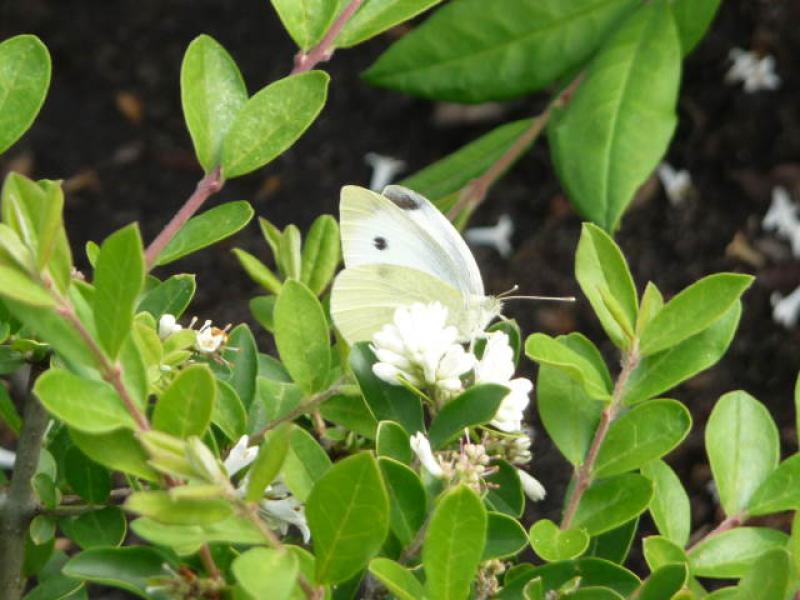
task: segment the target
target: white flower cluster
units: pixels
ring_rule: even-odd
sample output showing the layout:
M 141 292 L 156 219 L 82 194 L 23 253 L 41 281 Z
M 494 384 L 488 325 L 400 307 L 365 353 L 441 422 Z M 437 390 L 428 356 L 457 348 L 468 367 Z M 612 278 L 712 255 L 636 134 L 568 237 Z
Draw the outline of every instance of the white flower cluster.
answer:
M 211 320 L 206 320 L 202 326 L 196 331 L 195 351 L 205 354 L 213 354 L 219 351 L 227 339 L 227 331 L 231 325 L 227 325 L 223 330 L 213 326 Z M 165 314 L 159 319 L 158 328 L 159 337 L 163 340 L 175 333 L 182 331 L 183 327 L 177 321 L 176 316 L 169 314 Z M 191 321 L 188 329 L 192 330 L 197 321 L 195 316 Z
M 797 205 L 792 201 L 790 193 L 784 187 L 776 186 L 772 191 L 772 198 L 770 207 L 762 220 L 762 227 L 768 231 L 773 231 L 779 236 L 789 241 L 794 256 L 800 258 L 800 218 Z
M 732 64 L 725 77 L 726 81 L 731 84 L 743 83 L 744 90 L 748 93 L 753 93 L 763 90 L 777 90 L 780 86 L 781 80 L 775 71 L 775 59 L 772 55 L 760 56 L 752 51 L 746 51 L 740 48 L 732 48 L 728 54 Z

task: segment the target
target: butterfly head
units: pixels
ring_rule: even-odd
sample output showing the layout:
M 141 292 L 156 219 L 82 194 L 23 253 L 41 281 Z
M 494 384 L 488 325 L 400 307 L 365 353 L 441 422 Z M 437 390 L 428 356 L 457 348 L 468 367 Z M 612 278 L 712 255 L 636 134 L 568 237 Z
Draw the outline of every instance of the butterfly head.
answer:
M 501 315 L 503 303 L 500 298 L 493 296 L 473 296 L 468 303 L 466 318 L 466 323 L 460 329 L 463 336 L 463 341 L 471 341 L 478 337 L 480 337 L 492 321 Z

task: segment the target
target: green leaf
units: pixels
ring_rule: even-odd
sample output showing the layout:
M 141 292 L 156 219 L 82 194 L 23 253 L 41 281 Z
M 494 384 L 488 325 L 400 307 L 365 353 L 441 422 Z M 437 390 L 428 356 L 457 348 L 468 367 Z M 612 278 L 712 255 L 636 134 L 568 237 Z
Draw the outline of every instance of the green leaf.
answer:
M 0 384 L 0 420 L 4 423 L 18 436 L 21 430 L 22 420 L 18 413 L 6 387 Z
M 765 406 L 746 392 L 736 391 L 722 396 L 714 407 L 706 426 L 705 443 L 713 476 L 720 496 L 720 502 L 727 516 L 732 516 L 746 509 L 754 493 L 778 465 L 780 453 L 778 429 Z
M 606 41 L 587 69 L 585 78 L 565 109 L 552 120 L 549 135 L 551 149 L 557 172 L 573 204 L 580 213 L 609 232 L 614 230 L 636 191 L 652 173 L 664 155 L 677 123 L 676 111 L 681 69 L 681 48 L 677 29 L 665 0 L 661 0 L 637 8 Z
M 571 528 L 564 530 L 560 529 L 554 522 L 548 519 L 541 519 L 532 526 L 529 533 L 531 544 L 537 555 L 544 560 L 550 562 L 572 559 L 581 555 L 587 548 L 589 544 L 589 536 L 583 528 Z
M 620 249 L 611 237 L 600 228 L 590 223 L 584 223 L 576 253 L 575 266 L 576 278 L 606 332 L 618 347 L 627 349 L 638 317 L 638 295 L 627 263 Z M 610 312 L 606 298 L 611 298 L 620 309 L 618 314 Z M 617 320 L 618 315 L 625 319 L 621 322 Z
M 306 503 L 306 516 L 312 536 L 316 558 L 316 580 L 321 583 L 335 583 L 344 581 L 366 566 L 370 559 L 377 554 L 387 535 L 389 528 L 389 500 L 375 459 L 369 453 L 360 453 L 341 460 L 329 469 L 315 485 Z
M 241 74 L 234 60 L 220 44 L 208 35 L 199 35 L 189 45 L 184 56 L 180 76 L 182 108 L 198 160 L 208 174 L 220 163 L 223 141 L 235 118 L 248 99 L 247 89 Z
M 38 378 L 33 388 L 34 392 L 48 411 L 75 429 L 89 433 L 105 433 L 121 428 L 134 428 L 134 420 L 125 408 L 120 398 L 109 384 L 82 378 L 62 369 L 52 368 Z
M 0 297 L 16 300 L 25 304 L 37 307 L 50 307 L 54 306 L 55 302 L 49 293 L 39 284 L 35 282 L 27 275 L 16 268 L 4 265 L 0 265 Z
M 609 588 L 594 586 L 589 586 L 585 587 L 582 587 L 572 592 L 566 593 L 562 596 L 566 599 L 579 600 L 624 600 L 624 597 L 613 590 Z
M 669 564 L 652 573 L 643 584 L 638 593 L 637 599 L 642 600 L 661 600 L 665 598 L 673 598 L 676 593 L 683 588 L 688 576 L 686 564 Z
M 497 471 L 485 479 L 491 486 L 486 497 L 486 502 L 489 507 L 495 510 L 514 517 L 522 517 L 525 505 L 525 496 L 521 484 L 517 469 L 505 460 L 495 460 L 492 465 L 497 467 Z
M 789 536 L 773 529 L 756 527 L 739 527 L 708 537 L 693 547 L 688 554 L 693 575 L 714 578 L 734 578 L 743 577 L 752 567 L 755 561 L 764 553 L 774 548 L 785 546 Z
M 255 460 L 249 470 L 245 499 L 249 502 L 256 502 L 263 498 L 265 489 L 273 481 L 280 471 L 288 453 L 290 439 L 293 429 L 292 424 L 284 423 L 269 433 L 260 448 Z
M 668 302 L 650 322 L 644 327 L 640 337 L 640 351 L 643 356 L 651 355 L 671 347 L 706 329 L 723 315 L 741 296 L 753 282 L 753 276 L 728 273 L 721 273 L 708 276 L 696 282 L 683 290 Z
M 102 504 L 107 499 L 111 489 L 111 478 L 107 470 L 91 460 L 76 446 L 69 446 L 65 458 L 64 475 L 67 482 L 75 493 L 90 504 Z
M 70 428 L 70 437 L 80 450 L 96 462 L 108 468 L 130 474 L 149 481 L 159 481 L 159 476 L 148 464 L 149 457 L 137 440 L 131 430 L 125 429 L 119 429 L 108 433 L 94 434 L 84 432 Z
M 46 46 L 35 35 L 18 35 L 0 43 L 0 154 L 7 149 L 23 135 L 33 122 L 45 100 L 51 77 L 51 60 Z
M 247 324 L 237 325 L 230 333 L 223 354 L 224 359 L 230 367 L 230 376 L 225 380 L 234 388 L 245 407 L 249 408 L 253 402 L 256 392 L 258 369 L 258 351 L 253 334 Z
M 169 525 L 143 517 L 133 521 L 130 526 L 136 535 L 152 543 L 173 548 L 180 555 L 194 554 L 206 543 L 220 543 L 250 545 L 263 544 L 264 540 L 263 536 L 249 520 L 243 517 L 233 517 L 207 525 Z
M 178 318 L 182 315 L 194 296 L 196 288 L 195 276 L 190 274 L 179 274 L 170 277 L 162 282 L 158 283 L 154 288 L 147 292 L 139 303 L 136 312 L 149 312 L 157 322 L 165 314 L 170 314 Z
M 635 534 L 637 533 L 640 519 L 637 517 L 611 530 L 606 532 L 598 536 L 591 538 L 590 543 L 585 555 L 604 559 L 619 564 L 624 564 L 628 557 Z
M 688 559 L 682 547 L 662 536 L 649 536 L 644 538 L 643 543 L 643 551 L 645 559 L 651 571 L 655 571 L 665 565 L 677 563 L 687 563 Z
M 118 546 L 122 544 L 127 532 L 127 521 L 122 510 L 115 506 L 108 506 L 98 510 L 85 513 L 78 516 L 61 519 L 59 525 L 65 535 L 75 542 L 80 548 L 85 549 L 102 546 L 107 547 Z
M 238 114 L 225 138 L 222 157 L 223 175 L 229 179 L 243 175 L 264 166 L 290 147 L 314 121 L 325 105 L 329 76 L 321 71 L 311 71 L 306 73 L 287 77 L 269 85 L 250 98 Z
M 680 36 L 683 54 L 688 55 L 703 37 L 711 24 L 721 4 L 721 0 L 674 0 L 671 7 Z
M 424 596 L 424 589 L 422 585 L 410 571 L 401 565 L 387 558 L 375 558 L 369 564 L 369 572 L 377 579 L 399 600 L 423 600 Z
M 611 530 L 637 516 L 646 509 L 652 497 L 654 487 L 648 479 L 637 474 L 626 474 L 611 478 L 597 481 L 588 488 L 582 497 L 572 523 L 573 527 L 582 527 L 592 536 Z
M 37 545 L 41 545 L 50 541 L 54 538 L 55 530 L 55 524 L 51 517 L 43 515 L 36 515 L 31 521 L 29 527 L 29 534 L 32 541 Z
M 362 396 L 335 395 L 320 405 L 319 412 L 323 418 L 369 439 L 375 439 L 378 423 Z
M 483 554 L 486 542 L 487 520 L 487 513 L 479 497 L 469 488 L 462 484 L 445 493 L 439 501 L 430 519 L 422 550 L 422 557 L 426 578 L 426 596 L 433 600 L 461 600 L 467 596 Z
M 488 512 L 487 532 L 486 543 L 481 561 L 507 558 L 515 556 L 525 548 L 529 542 L 528 536 L 521 524 L 514 518 L 499 512 Z
M 653 498 L 650 503 L 649 510 L 659 532 L 669 540 L 682 547 L 688 543 L 691 527 L 690 501 L 681 481 L 669 465 L 660 460 L 656 460 L 642 467 L 641 473 L 653 482 L 654 490 Z
M 288 279 L 290 278 L 300 280 L 301 276 L 302 260 L 302 236 L 300 230 L 295 225 L 291 224 L 285 228 L 280 237 L 279 242 L 279 246 L 276 261 L 282 274 Z
M 528 581 L 540 576 L 542 583 L 542 589 L 549 591 L 558 589 L 576 578 L 580 578 L 581 587 L 607 587 L 627 597 L 640 586 L 640 581 L 632 572 L 611 562 L 596 558 L 586 557 L 575 560 L 554 562 L 536 567 L 517 578 L 499 594 L 495 596 L 498 600 L 520 597 L 515 594 L 517 588 L 522 589 Z
M 635 3 L 628 0 L 576 0 L 566 3 L 532 3 L 525 0 L 506 0 L 502 11 L 487 11 L 484 0 L 463 0 L 446 4 L 424 23 L 392 46 L 364 75 L 373 84 L 424 97 L 459 102 L 477 102 L 515 98 L 543 88 L 579 66 L 589 58 L 608 32 Z
M 427 513 L 427 498 L 425 490 L 419 476 L 411 469 L 405 465 L 390 458 L 380 457 L 378 461 L 389 498 L 390 506 L 390 528 L 392 532 L 405 547 L 411 544 L 425 520 Z
M 340 260 L 341 253 L 338 223 L 331 215 L 321 215 L 312 224 L 302 249 L 301 281 L 316 295 L 320 295 L 327 287 L 335 272 Z
M 800 510 L 800 454 L 795 454 L 782 463 L 773 471 L 769 475 L 755 491 L 749 501 L 747 513 L 753 516 L 757 516 L 792 510 Z
M 163 564 L 168 561 L 162 553 L 153 548 L 138 546 L 129 546 L 121 548 L 95 548 L 87 550 L 71 558 L 63 568 L 63 575 L 123 589 L 142 598 L 148 598 L 147 588 L 150 584 L 150 579 L 164 575 Z
M 347 48 L 361 43 L 404 22 L 409 20 L 438 4 L 442 0 L 392 0 L 388 2 L 379 0 L 367 0 L 355 14 L 346 24 L 335 40 L 335 46 Z
M 286 280 L 276 302 L 274 313 L 275 323 L 275 340 L 282 362 L 291 375 L 293 380 L 307 393 L 313 393 L 323 389 L 328 379 L 331 359 L 329 329 L 322 306 L 314 294 L 303 284 L 294 280 Z
M 299 569 L 296 555 L 285 550 L 277 550 L 269 548 L 253 548 L 235 558 L 231 566 L 234 575 L 241 586 L 255 599 L 286 600 L 290 597 L 295 586 Z
M 239 248 L 233 248 L 233 252 L 243 269 L 252 280 L 267 291 L 273 294 L 279 294 L 281 290 L 282 284 L 276 275 L 263 263 L 253 255 Z
M 258 296 L 250 299 L 249 303 L 249 307 L 252 315 L 265 330 L 271 333 L 274 333 L 274 307 L 276 300 L 276 296 L 272 295 L 266 295 L 264 296 Z M 280 287 L 277 287 L 277 293 L 280 293 Z
M 482 425 L 493 419 L 504 397 L 510 393 L 509 388 L 495 384 L 479 384 L 471 387 L 457 397 L 446 404 L 436 416 L 431 424 L 428 436 L 433 449 L 441 449 L 449 442 L 463 434 L 465 428 Z
M 227 500 L 220 498 L 177 498 L 166 491 L 138 491 L 129 496 L 125 503 L 125 509 L 165 524 L 188 525 L 205 525 L 222 521 L 233 515 L 233 507 Z
M 294 427 L 289 442 L 289 448 L 282 469 L 283 480 L 287 487 L 298 500 L 305 502 L 315 485 L 331 467 L 331 461 L 327 454 L 310 434 L 299 427 Z
M 137 298 L 144 285 L 145 268 L 141 237 L 137 225 L 132 224 L 116 232 L 107 238 L 101 246 L 94 274 L 95 297 L 94 304 L 94 318 L 99 340 L 105 350 L 112 359 L 116 357 L 122 344 L 132 327 Z
M 24 600 L 79 600 L 86 597 L 85 592 L 84 582 L 76 579 L 59 575 L 55 575 L 45 579 L 39 578 L 38 584 L 24 596 Z M 79 595 L 83 592 L 83 596 Z
M 216 399 L 216 384 L 210 369 L 206 365 L 196 364 L 183 369 L 161 395 L 157 402 L 153 412 L 152 423 L 154 428 L 184 439 L 193 436 L 202 437 L 208 428 Z
M 406 464 L 410 464 L 414 458 L 410 443 L 410 436 L 398 423 L 391 421 L 381 421 L 378 425 L 376 437 L 376 454 L 379 456 L 385 456 Z
M 362 393 L 368 405 L 377 419 L 381 421 L 388 420 L 397 422 L 408 432 L 412 434 L 418 431 L 424 431 L 423 414 L 421 403 L 418 397 L 412 392 L 404 387 L 392 385 L 384 382 L 373 374 L 372 365 L 377 361 L 368 343 L 362 342 L 354 345 L 351 349 L 349 360 L 349 365 L 355 376 Z
M 623 402 L 629 405 L 651 398 L 666 391 L 715 364 L 724 355 L 732 340 L 741 316 L 741 302 L 736 302 L 725 314 L 705 330 L 664 351 L 642 358 L 623 388 Z
M 247 201 L 234 201 L 217 206 L 189 219 L 161 252 L 154 263 L 158 266 L 166 265 L 227 238 L 238 232 L 248 224 L 254 215 L 254 210 Z
M 554 338 L 542 333 L 534 333 L 527 338 L 525 344 L 525 351 L 528 358 L 541 364 L 558 368 L 563 373 L 581 384 L 587 393 L 593 398 L 600 400 L 608 400 L 611 396 L 610 386 L 602 372 L 597 369 L 595 364 L 570 346 L 564 337 Z
M 789 554 L 783 548 L 776 548 L 763 553 L 754 563 L 751 569 L 744 575 L 739 583 L 737 598 L 741 600 L 766 600 L 786 598 L 790 581 L 790 563 Z
M 641 404 L 624 414 L 612 423 L 598 453 L 594 473 L 598 477 L 607 477 L 638 469 L 650 462 L 667 454 L 680 444 L 690 432 L 692 422 L 691 415 L 684 405 L 674 400 L 660 399 Z
M 307 51 L 319 42 L 331 24 L 342 4 L 339 0 L 270 0 L 284 27 L 297 45 L 303 51 Z
M 211 418 L 211 422 L 219 428 L 230 441 L 237 441 L 240 437 L 246 433 L 246 423 L 247 415 L 243 404 L 233 387 L 222 381 L 216 380 L 217 392 L 217 396 L 213 408 Z

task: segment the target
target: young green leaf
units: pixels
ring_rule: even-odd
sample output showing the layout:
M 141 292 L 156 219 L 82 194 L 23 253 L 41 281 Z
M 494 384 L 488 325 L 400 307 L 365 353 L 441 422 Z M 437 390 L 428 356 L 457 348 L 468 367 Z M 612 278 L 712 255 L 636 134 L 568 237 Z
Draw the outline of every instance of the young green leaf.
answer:
M 643 549 L 644 557 L 651 571 L 655 571 L 665 565 L 677 563 L 687 563 L 688 559 L 683 547 L 662 536 L 649 536 L 644 538 L 643 543 Z
M 643 293 L 640 308 L 640 312 L 636 324 L 636 330 L 638 336 L 643 329 L 662 308 L 664 303 L 662 294 L 654 283 L 648 282 Z
M 481 559 L 486 542 L 487 514 L 482 502 L 474 491 L 462 484 L 452 489 L 442 496 L 431 517 L 423 544 L 422 557 L 426 578 L 426 596 L 434 600 L 461 600 L 467 596 Z
M 410 571 L 396 562 L 386 558 L 375 558 L 369 564 L 369 572 L 377 579 L 399 600 L 423 600 L 424 596 L 424 589 L 422 585 Z
M 630 337 L 633 333 L 638 314 L 638 295 L 628 265 L 620 249 L 609 235 L 592 223 L 584 223 L 575 257 L 575 274 L 579 284 L 606 332 L 618 347 L 627 349 L 630 344 Z M 609 310 L 605 297 L 610 297 L 620 309 L 619 315 L 625 320 L 619 322 L 617 315 Z
M 4 265 L 0 265 L 0 296 L 21 302 L 30 306 L 50 308 L 55 305 L 55 301 L 43 286 L 33 280 L 26 274 L 14 267 Z
M 275 341 L 282 361 L 296 383 L 307 393 L 313 393 L 322 389 L 327 382 L 331 359 L 328 324 L 322 307 L 316 296 L 303 284 L 294 280 L 286 280 L 276 302 L 274 313 L 275 323 Z
M 154 263 L 158 266 L 165 265 L 212 245 L 235 234 L 247 225 L 255 214 L 251 205 L 246 201 L 234 201 L 217 206 L 189 219 L 161 252 Z
M 585 78 L 565 109 L 552 120 L 549 135 L 551 149 L 557 172 L 572 202 L 580 213 L 609 232 L 615 230 L 623 213 L 639 187 L 650 176 L 664 154 L 678 122 L 675 113 L 680 81 L 681 63 L 680 39 L 667 2 L 660 0 L 637 8 L 609 38 L 587 69 Z
M 654 490 L 653 498 L 650 503 L 649 510 L 659 532 L 669 540 L 682 547 L 688 543 L 691 525 L 690 501 L 681 481 L 669 465 L 660 460 L 656 460 L 642 467 L 641 473 L 653 482 Z
M 733 516 L 746 509 L 754 493 L 778 465 L 780 453 L 778 429 L 765 406 L 744 391 L 735 391 L 724 395 L 720 398 L 710 416 L 706 427 L 705 438 L 706 449 L 722 506 L 727 516 Z
M 29 534 L 32 541 L 37 545 L 41 545 L 50 541 L 54 538 L 55 530 L 55 523 L 51 517 L 44 515 L 36 515 L 31 521 L 29 527 Z
M 753 282 L 753 276 L 728 273 L 720 273 L 705 277 L 686 288 L 669 301 L 643 329 L 640 338 L 640 351 L 643 356 L 649 356 L 669 348 L 703 331 L 722 317 L 731 306 L 735 303 Z
M 757 516 L 792 510 L 800 510 L 800 454 L 795 454 L 778 466 L 763 482 L 756 490 L 750 499 L 747 509 L 748 515 Z
M 761 555 L 754 563 L 752 567 L 742 578 L 738 586 L 737 600 L 766 600 L 786 598 L 789 591 L 790 575 L 790 560 L 788 552 L 781 548 L 774 548 Z
M 269 85 L 250 98 L 239 112 L 225 138 L 222 157 L 223 175 L 228 179 L 243 175 L 264 166 L 290 147 L 314 121 L 325 105 L 329 76 L 321 71 L 311 71 L 306 73 L 287 77 Z
M 270 0 L 284 27 L 297 45 L 303 52 L 310 49 L 320 41 L 343 4 L 342 0 Z
M 119 507 L 113 506 L 107 506 L 98 510 L 87 512 L 81 515 L 60 520 L 59 525 L 64 534 L 77 544 L 80 548 L 85 549 L 96 547 L 107 547 L 118 546 L 122 544 L 127 533 L 127 520 L 125 515 Z
M 661 399 L 651 401 L 636 407 L 613 422 L 600 448 L 595 465 L 594 475 L 598 477 L 607 477 L 638 469 L 648 463 L 669 453 L 689 434 L 692 422 L 690 413 L 683 404 L 674 400 Z
M 265 490 L 278 474 L 282 467 L 288 453 L 290 439 L 293 429 L 292 424 L 285 423 L 280 425 L 268 434 L 261 446 L 258 454 L 249 471 L 245 499 L 250 502 L 256 502 L 262 499 Z
M 38 378 L 34 386 L 33 391 L 48 411 L 75 429 L 88 433 L 105 433 L 122 428 L 134 428 L 134 420 L 125 408 L 122 401 L 109 384 L 80 377 L 62 369 L 52 368 Z
M 289 224 L 281 234 L 278 244 L 278 250 L 276 261 L 282 274 L 286 278 L 301 279 L 302 259 L 302 235 L 298 227 L 293 224 Z
M 395 460 L 381 456 L 378 461 L 388 494 L 390 505 L 390 528 L 392 532 L 404 546 L 410 545 L 425 521 L 427 513 L 427 496 L 421 480 L 415 472 L 405 465 Z
M 440 449 L 452 440 L 462 434 L 465 428 L 481 425 L 493 420 L 502 401 L 510 392 L 508 388 L 495 384 L 480 384 L 471 387 L 456 398 L 447 403 L 436 416 L 431 424 L 428 437 L 434 449 Z
M 64 575 L 105 585 L 120 588 L 143 598 L 149 597 L 147 590 L 152 579 L 163 576 L 163 565 L 171 561 L 158 549 L 141 546 L 130 546 L 121 548 L 111 548 L 103 547 L 90 549 L 72 557 L 63 568 Z
M 116 358 L 123 341 L 131 330 L 137 298 L 144 285 L 145 268 L 141 237 L 137 225 L 132 224 L 112 234 L 101 245 L 94 276 L 95 297 L 94 304 L 94 318 L 99 340 L 111 358 Z
M 721 0 L 675 0 L 672 4 L 672 10 L 680 36 L 683 55 L 689 54 L 703 37 L 714 18 L 721 4 Z
M 774 529 L 755 527 L 739 527 L 708 537 L 693 547 L 688 553 L 692 574 L 696 576 L 718 578 L 735 578 L 742 577 L 750 570 L 757 559 L 764 553 L 772 549 L 786 546 L 788 535 Z
M 316 484 L 331 467 L 331 461 L 327 454 L 312 436 L 302 428 L 296 427 L 292 431 L 289 441 L 289 447 L 282 468 L 283 480 L 287 487 L 298 500 L 305 501 Z
M 247 89 L 241 74 L 234 60 L 220 44 L 208 35 L 203 34 L 195 38 L 189 45 L 184 56 L 180 74 L 181 98 L 184 115 L 199 162 L 207 174 L 220 164 L 223 141 L 235 118 L 248 99 Z
M 255 599 L 286 600 L 291 597 L 296 583 L 298 572 L 298 560 L 295 554 L 282 549 L 278 550 L 270 548 L 252 548 L 234 559 L 231 568 L 236 579 L 246 592 Z
M 611 478 L 598 481 L 589 487 L 582 497 L 572 523 L 573 527 L 583 528 L 592 536 L 608 531 L 634 518 L 646 509 L 653 495 L 653 486 L 648 479 L 637 474 L 626 474 Z
M 335 46 L 347 48 L 354 46 L 417 16 L 439 3 L 442 0 L 396 0 L 388 2 L 381 2 L 372 0 L 365 3 L 346 24 L 335 40 Z
M 541 89 L 579 66 L 589 57 L 608 32 L 635 3 L 629 0 L 581 0 L 543 5 L 522 0 L 506 0 L 501 11 L 487 11 L 484 0 L 464 0 L 446 4 L 424 23 L 391 47 L 364 75 L 373 84 L 428 98 L 472 103 L 513 98 Z
M 44 102 L 50 82 L 51 72 L 51 60 L 46 46 L 35 35 L 18 35 L 0 43 L 0 153 L 4 152 L 30 127 Z
M 136 535 L 154 544 L 170 547 L 181 555 L 190 555 L 196 553 L 204 543 L 222 543 L 242 545 L 255 545 L 264 543 L 263 535 L 247 518 L 234 516 L 218 522 L 206 525 L 170 525 L 155 521 L 146 517 L 138 518 L 131 523 L 131 528 Z
M 573 559 L 581 555 L 587 549 L 589 542 L 589 536 L 583 528 L 571 528 L 564 530 L 560 529 L 554 522 L 548 519 L 541 519 L 532 526 L 529 533 L 531 544 L 537 555 L 544 560 L 550 562 Z
M 76 429 L 70 428 L 69 435 L 78 448 L 94 461 L 108 468 L 135 476 L 145 480 L 154 482 L 159 480 L 159 476 L 148 463 L 149 457 L 130 430 L 120 429 L 107 433 L 95 434 L 85 433 Z
M 360 453 L 341 460 L 328 470 L 313 488 L 306 505 L 306 514 L 314 545 L 316 559 L 316 580 L 321 583 L 338 583 L 346 580 L 368 564 L 370 559 L 376 555 L 388 534 L 389 526 L 389 501 L 376 461 L 369 453 Z
M 273 294 L 279 294 L 281 290 L 282 284 L 280 280 L 266 265 L 253 255 L 239 248 L 234 248 L 232 251 L 235 255 L 241 266 L 251 279 L 267 291 Z
M 190 274 L 174 275 L 159 283 L 144 295 L 138 305 L 136 312 L 148 312 L 157 320 L 165 314 L 170 314 L 178 318 L 182 315 L 194 296 L 196 288 L 195 276 Z
M 382 421 L 378 424 L 376 438 L 376 454 L 379 456 L 385 456 L 409 465 L 413 459 L 413 454 L 410 444 L 410 436 L 398 423 L 391 421 Z
M 301 281 L 308 286 L 311 291 L 319 295 L 326 289 L 335 272 L 339 262 L 341 253 L 338 223 L 331 215 L 321 215 L 315 220 L 310 229 L 302 249 Z
M 216 387 L 213 375 L 207 365 L 195 364 L 182 370 L 158 399 L 153 413 L 152 422 L 155 429 L 168 433 L 185 440 L 190 436 L 203 436 L 209 426 L 216 399 Z
M 220 498 L 175 498 L 169 492 L 161 490 L 141 491 L 135 492 L 129 496 L 125 503 L 126 510 L 148 517 L 156 521 L 167 524 L 188 525 L 204 525 L 219 522 L 233 515 L 233 507 L 227 500 Z

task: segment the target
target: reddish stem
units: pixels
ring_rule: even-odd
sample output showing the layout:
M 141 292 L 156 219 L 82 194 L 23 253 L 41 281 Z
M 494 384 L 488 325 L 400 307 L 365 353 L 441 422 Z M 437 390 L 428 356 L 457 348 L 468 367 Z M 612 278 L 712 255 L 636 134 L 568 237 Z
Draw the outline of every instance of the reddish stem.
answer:
M 326 32 L 322 40 L 314 47 L 306 53 L 301 51 L 295 55 L 294 66 L 291 75 L 302 73 L 311 70 L 319 63 L 328 61 L 332 56 L 335 49 L 334 43 L 340 32 L 362 4 L 363 0 L 351 0 L 334 21 Z
M 705 535 L 698 539 L 687 548 L 687 552 L 690 552 L 699 544 L 712 537 L 745 524 L 748 517 L 745 513 L 739 513 L 726 518 L 715 528 Z

